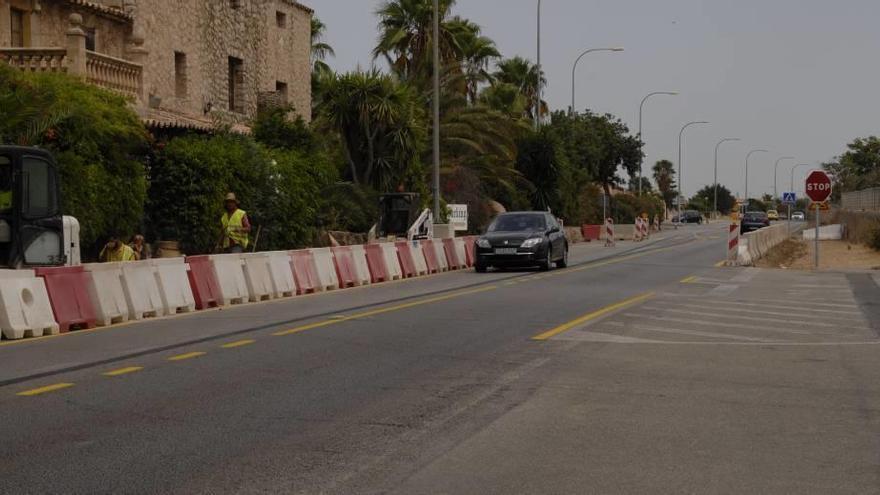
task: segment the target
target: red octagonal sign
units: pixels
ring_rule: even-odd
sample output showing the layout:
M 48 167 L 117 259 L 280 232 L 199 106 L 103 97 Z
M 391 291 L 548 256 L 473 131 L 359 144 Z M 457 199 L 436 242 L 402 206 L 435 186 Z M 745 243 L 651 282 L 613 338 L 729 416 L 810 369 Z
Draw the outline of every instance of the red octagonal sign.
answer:
M 824 202 L 830 197 L 832 190 L 832 184 L 828 175 L 822 171 L 812 171 L 806 179 L 806 184 L 805 188 L 807 196 L 814 202 Z

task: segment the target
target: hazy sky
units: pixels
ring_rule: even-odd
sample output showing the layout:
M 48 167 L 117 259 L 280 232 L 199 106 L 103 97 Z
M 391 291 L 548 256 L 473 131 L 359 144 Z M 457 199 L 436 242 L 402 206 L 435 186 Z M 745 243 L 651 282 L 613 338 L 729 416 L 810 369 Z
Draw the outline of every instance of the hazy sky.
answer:
M 554 109 L 568 108 L 571 97 L 571 68 L 575 57 L 587 47 L 623 46 L 626 52 L 589 54 L 579 64 L 576 84 L 578 107 L 618 116 L 637 132 L 639 101 L 651 91 L 680 90 L 680 97 L 656 96 L 646 104 L 644 115 L 645 162 L 646 176 L 655 160 L 665 158 L 677 163 L 679 128 L 690 120 L 709 120 L 712 125 L 687 129 L 684 142 L 683 187 L 688 196 L 712 180 L 715 145 L 721 137 L 740 137 L 744 142 L 722 145 L 719 162 L 719 182 L 738 192 L 744 192 L 744 158 L 749 149 L 766 148 L 773 153 L 754 155 L 750 169 L 750 195 L 773 191 L 773 163 L 781 156 L 797 156 L 797 163 L 817 163 L 839 155 L 853 138 L 880 133 L 880 0 L 543 0 L 542 62 L 550 84 L 544 95 Z M 327 41 L 336 48 L 337 57 L 329 62 L 338 71 L 370 66 L 377 33 L 376 0 L 304 0 L 328 26 Z M 517 55 L 536 58 L 536 0 L 458 0 L 454 12 L 480 24 L 506 57 Z M 779 192 L 788 189 L 791 160 L 779 166 Z M 802 172 L 796 180 L 796 189 L 802 192 Z

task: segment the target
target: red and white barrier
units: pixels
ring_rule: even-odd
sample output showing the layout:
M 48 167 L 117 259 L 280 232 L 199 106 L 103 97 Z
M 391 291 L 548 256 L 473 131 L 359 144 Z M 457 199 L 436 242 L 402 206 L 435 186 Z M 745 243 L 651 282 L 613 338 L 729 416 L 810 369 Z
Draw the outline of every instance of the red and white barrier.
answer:
M 413 250 L 409 242 L 410 241 L 398 241 L 394 243 L 397 250 L 397 253 L 402 270 L 402 274 L 404 278 L 411 278 L 422 274 L 417 272 L 415 260 L 413 254 Z
M 293 269 L 296 287 L 297 287 L 297 295 L 314 293 L 322 290 L 321 283 L 314 258 L 312 254 L 309 250 L 298 250 L 289 252 Z
M 729 227 L 728 245 L 727 252 L 727 266 L 735 266 L 738 264 L 738 260 L 740 239 L 740 227 L 736 222 L 732 222 Z
M 426 266 L 429 274 L 439 273 L 441 271 L 440 266 L 432 240 L 423 240 L 419 242 L 426 262 Z
M 349 288 L 359 285 L 353 254 L 350 247 L 346 246 L 336 246 L 331 248 L 334 260 L 338 280 L 340 288 Z
M 188 279 L 187 268 L 184 258 L 156 258 L 148 261 L 153 268 L 165 314 L 188 313 L 194 311 L 196 306 L 192 288 Z
M 99 264 L 86 264 L 82 266 L 87 274 L 88 292 L 96 313 L 97 325 L 104 326 L 129 321 L 129 311 L 122 282 L 121 263 L 101 263 Z
M 605 224 L 605 234 L 606 240 L 605 247 L 613 247 L 616 245 L 615 236 L 614 222 L 612 218 L 607 218 Z
M 356 274 L 356 278 L 359 283 L 357 285 L 367 285 L 371 283 L 371 276 L 366 256 L 365 250 L 363 245 L 355 245 L 350 246 L 355 266 Z
M 370 244 L 365 246 L 364 245 L 365 254 L 371 276 L 371 283 L 379 283 L 391 280 L 388 271 L 387 265 L 382 247 L 378 244 Z
M 242 256 L 238 254 L 221 254 L 210 256 L 216 278 L 220 287 L 221 299 L 221 305 L 242 304 L 250 300 L 250 294 L 244 272 Z
M 186 263 L 188 267 L 187 273 L 197 309 L 202 310 L 213 307 L 219 307 L 222 302 L 222 296 L 220 288 L 213 269 L 213 264 L 209 256 L 190 256 L 186 257 Z
M 455 238 L 446 238 L 441 240 L 449 270 L 457 270 L 464 267 L 464 263 L 458 256 L 458 252 L 455 245 Z
M 340 286 L 336 271 L 336 265 L 330 248 L 318 248 L 310 250 L 314 258 L 320 283 L 322 290 L 338 290 Z
M 56 321 L 60 324 L 60 331 L 64 333 L 75 327 L 88 329 L 96 326 L 96 319 L 94 307 L 88 294 L 88 277 L 82 266 L 39 268 L 35 270 L 36 275 L 44 279 L 47 291 Z
M 416 275 L 417 276 L 422 276 L 427 275 L 430 273 L 424 251 L 420 241 L 415 240 L 413 241 L 406 241 L 409 247 L 413 259 Z
M 468 264 L 467 248 L 466 246 L 465 239 L 461 237 L 458 237 L 453 239 L 454 248 L 460 265 L 462 269 L 467 268 L 472 265 Z
M 147 261 L 122 262 L 121 268 L 123 287 L 126 300 L 128 306 L 130 319 L 139 320 L 149 317 L 160 317 L 165 315 L 165 309 L 154 272 L 153 266 Z
M 295 280 L 293 274 L 293 268 L 291 259 L 288 253 L 283 251 L 276 251 L 267 253 L 268 259 L 267 261 L 271 278 L 273 293 L 276 298 L 280 298 L 291 297 L 297 294 L 297 290 Z
M 387 243 L 381 243 L 380 245 L 389 277 L 389 280 L 398 280 L 403 278 L 403 271 L 396 247 L 394 243 L 389 242 Z
M 33 337 L 58 334 L 60 330 L 58 324 L 55 320 L 49 298 L 43 278 L 36 277 L 34 270 L 0 270 L 0 330 L 7 339 L 20 339 L 28 336 Z
M 248 253 L 240 255 L 250 303 L 273 299 L 275 293 L 270 272 L 268 254 L 266 253 Z

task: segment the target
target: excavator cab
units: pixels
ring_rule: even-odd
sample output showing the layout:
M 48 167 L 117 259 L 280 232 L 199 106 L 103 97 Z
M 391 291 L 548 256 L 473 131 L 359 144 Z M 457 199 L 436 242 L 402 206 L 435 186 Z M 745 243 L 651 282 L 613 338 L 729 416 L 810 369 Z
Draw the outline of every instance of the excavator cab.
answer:
M 38 148 L 11 146 L 0 146 L 0 266 L 11 268 L 34 266 L 54 266 L 63 265 L 68 261 L 65 252 L 65 224 L 60 205 L 60 190 L 56 164 L 51 154 Z

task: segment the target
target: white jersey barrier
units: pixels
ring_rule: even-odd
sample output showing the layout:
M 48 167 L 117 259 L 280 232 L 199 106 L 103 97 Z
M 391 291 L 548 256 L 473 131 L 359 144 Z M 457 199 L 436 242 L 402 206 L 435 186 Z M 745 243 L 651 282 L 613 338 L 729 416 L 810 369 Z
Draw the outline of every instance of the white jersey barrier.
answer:
M 34 270 L 0 270 L 0 330 L 7 339 L 20 339 L 28 336 L 33 337 L 58 334 L 60 329 L 55 320 L 46 288 L 44 279 L 36 277 Z
M 186 261 L 182 258 L 163 258 L 153 259 L 149 261 L 154 270 L 165 314 L 187 313 L 195 310 L 195 302 L 191 286 L 188 279 Z
M 246 279 L 244 274 L 243 261 L 240 254 L 222 254 L 210 256 L 216 278 L 220 287 L 221 299 L 221 305 L 226 306 L 232 304 L 241 304 L 250 300 L 250 296 Z
M 321 290 L 338 290 L 340 286 L 334 260 L 334 255 L 329 247 L 323 248 L 310 249 L 316 263 L 318 276 L 321 284 Z
M 103 326 L 129 321 L 129 310 L 122 281 L 122 274 L 121 263 L 102 263 L 100 264 L 88 264 L 82 265 L 88 276 L 88 291 L 95 310 L 98 325 Z
M 267 253 L 267 261 L 271 278 L 273 294 L 276 298 L 291 297 L 297 294 L 297 290 L 289 253 L 285 251 L 275 251 Z
M 467 249 L 466 244 L 464 238 L 458 237 L 453 239 L 456 255 L 462 268 L 467 268 Z
M 744 246 L 739 249 L 737 261 L 739 265 L 748 266 L 753 264 L 768 253 L 771 249 L 785 240 L 789 236 L 787 224 L 777 224 L 772 226 L 759 229 L 759 230 L 747 233 L 741 236 L 740 242 Z
M 268 253 L 247 253 L 241 255 L 243 271 L 248 293 L 249 300 L 252 302 L 257 302 L 271 299 L 276 296 L 270 272 L 269 257 Z
M 365 250 L 363 245 L 354 245 L 350 246 L 354 260 L 358 285 L 369 285 L 371 282 L 371 276 Z
M 381 243 L 380 245 L 387 270 L 389 280 L 398 280 L 403 278 L 403 273 L 401 264 L 397 252 L 397 248 L 394 243 L 388 242 L 390 243 Z
M 434 239 L 432 243 L 431 243 L 434 250 L 435 255 L 437 259 L 438 269 L 441 272 L 445 272 L 450 270 L 449 264 L 447 258 L 443 244 L 442 239 Z
M 160 317 L 165 315 L 164 306 L 152 265 L 147 260 L 121 263 L 122 282 L 129 313 L 129 319 L 138 320 L 149 317 Z
M 428 275 L 428 269 L 421 241 L 415 240 L 408 242 L 409 248 L 411 252 L 416 272 L 416 276 Z

